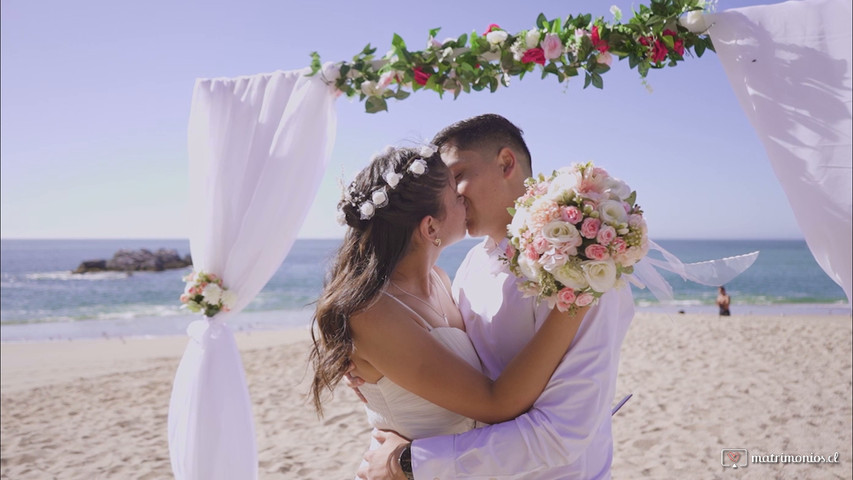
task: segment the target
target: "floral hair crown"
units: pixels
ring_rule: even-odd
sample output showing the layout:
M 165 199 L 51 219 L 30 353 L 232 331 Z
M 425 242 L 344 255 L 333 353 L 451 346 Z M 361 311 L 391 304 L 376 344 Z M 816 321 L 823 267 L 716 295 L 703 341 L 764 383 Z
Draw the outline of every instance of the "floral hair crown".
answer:
M 389 202 L 388 189 L 394 190 L 407 173 L 416 179 L 428 171 L 427 159 L 433 156 L 437 152 L 437 147 L 431 144 L 420 147 L 417 157 L 413 158 L 406 169 L 402 172 L 398 173 L 392 165 L 382 176 L 385 185 L 374 188 L 369 195 L 357 191 L 353 183 L 343 190 L 343 196 L 337 212 L 337 221 L 342 226 L 346 224 L 346 216 L 342 206 L 346 203 L 357 209 L 361 220 L 370 220 L 378 209 L 387 206 Z M 389 154 L 393 151 L 393 147 L 388 146 L 382 154 Z

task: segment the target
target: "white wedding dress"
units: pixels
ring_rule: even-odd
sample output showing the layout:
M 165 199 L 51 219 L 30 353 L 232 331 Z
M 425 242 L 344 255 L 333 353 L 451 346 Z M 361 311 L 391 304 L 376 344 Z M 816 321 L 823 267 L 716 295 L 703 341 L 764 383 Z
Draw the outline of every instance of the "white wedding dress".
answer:
M 404 389 L 386 377 L 382 377 L 376 384 L 363 384 L 359 389 L 367 401 L 365 408 L 370 425 L 376 429 L 392 430 L 409 439 L 413 439 L 466 432 L 475 427 L 475 420 L 466 417 L 450 411 L 432 403 Z M 416 312 L 390 293 L 383 292 L 411 312 L 436 340 L 475 368 L 481 370 L 480 360 L 468 336 L 463 330 L 452 327 L 432 327 Z M 372 439 L 370 449 L 374 449 L 379 445 Z

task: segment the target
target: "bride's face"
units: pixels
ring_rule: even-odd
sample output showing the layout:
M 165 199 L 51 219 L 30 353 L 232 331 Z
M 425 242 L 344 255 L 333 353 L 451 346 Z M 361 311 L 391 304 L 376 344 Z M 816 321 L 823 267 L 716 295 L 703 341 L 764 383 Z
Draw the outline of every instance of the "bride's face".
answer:
M 464 238 L 466 231 L 466 208 L 464 198 L 457 193 L 456 182 L 453 176 L 449 176 L 449 181 L 442 194 L 445 215 L 438 235 L 442 240 L 442 245 L 448 245 Z

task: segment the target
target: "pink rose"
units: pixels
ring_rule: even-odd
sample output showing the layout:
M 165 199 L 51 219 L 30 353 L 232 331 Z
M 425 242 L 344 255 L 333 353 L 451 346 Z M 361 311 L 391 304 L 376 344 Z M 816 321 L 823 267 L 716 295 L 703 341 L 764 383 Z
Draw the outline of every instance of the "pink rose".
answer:
M 595 238 L 599 230 L 601 223 L 600 219 L 589 217 L 584 220 L 581 227 L 581 235 L 586 238 L 591 239 Z
M 563 45 L 558 35 L 550 33 L 545 35 L 545 37 L 541 44 L 545 59 L 555 59 L 561 57 L 563 53 Z
M 583 219 L 583 215 L 581 210 L 574 206 L 569 206 L 564 209 L 564 214 L 566 217 L 566 221 L 571 222 L 569 223 L 575 224 L 579 223 Z
M 608 259 L 609 255 L 607 247 L 599 244 L 591 244 L 585 248 L 584 253 L 589 259 L 596 260 L 601 260 Z
M 610 244 L 616 237 L 616 232 L 613 227 L 608 225 L 600 229 L 596 237 L 597 241 L 602 245 L 606 246 Z
M 528 246 L 525 250 L 525 254 L 530 260 L 534 260 L 534 261 L 539 259 L 539 255 L 536 251 L 533 245 L 528 245 Z
M 505 252 L 505 254 L 508 259 L 512 259 L 514 257 L 515 253 L 515 249 L 512 245 L 508 243 Z
M 570 288 L 566 287 L 559 291 L 557 295 L 557 308 L 562 312 L 567 311 L 576 300 L 576 296 L 574 291 Z
M 538 47 L 536 48 L 530 49 L 524 52 L 522 59 L 522 63 L 529 63 L 534 62 L 544 66 L 545 62 L 545 57 L 543 49 Z
M 575 304 L 580 307 L 584 307 L 589 305 L 593 302 L 595 298 L 590 292 L 585 292 L 579 295 L 578 295 L 575 301 Z
M 550 242 L 543 237 L 537 236 L 533 242 L 533 246 L 536 251 L 541 254 L 548 250 L 550 247 Z
M 188 302 L 190 297 L 189 296 L 188 294 L 183 294 L 180 296 L 180 300 L 182 303 L 186 303 Z
M 609 66 L 613 65 L 612 64 L 612 55 L 608 52 L 602 52 L 598 54 L 596 61 L 597 63 Z
M 483 34 L 484 36 L 489 33 L 496 30 L 500 30 L 500 29 L 499 25 L 493 23 L 489 25 L 485 33 Z

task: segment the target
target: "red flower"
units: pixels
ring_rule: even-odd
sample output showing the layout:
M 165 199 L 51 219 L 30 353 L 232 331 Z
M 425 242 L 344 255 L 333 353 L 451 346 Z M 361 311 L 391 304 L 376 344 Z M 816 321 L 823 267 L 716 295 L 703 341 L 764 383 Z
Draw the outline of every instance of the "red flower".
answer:
M 523 63 L 529 63 L 534 62 L 544 66 L 545 62 L 545 57 L 543 49 L 538 47 L 527 50 L 523 55 L 522 60 Z
M 500 29 L 499 25 L 492 23 L 494 24 L 490 24 L 487 29 L 483 34 L 485 36 L 486 34 L 491 32 L 495 30 L 499 30 Z
M 426 72 L 419 66 L 413 69 L 415 82 L 422 86 L 426 84 L 429 79 L 432 75 L 432 73 Z
M 668 29 L 663 31 L 663 35 L 668 35 L 673 37 L 673 50 L 678 54 L 683 56 L 684 52 L 683 39 L 677 38 L 677 32 Z
M 666 45 L 659 39 L 655 39 L 654 44 L 652 48 L 651 57 L 652 61 L 656 62 L 660 62 L 666 59 L 668 52 Z
M 601 52 L 605 52 L 609 50 L 609 45 L 607 41 L 600 39 L 598 27 L 596 24 L 592 28 L 591 39 L 592 43 L 595 48 Z

